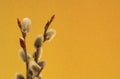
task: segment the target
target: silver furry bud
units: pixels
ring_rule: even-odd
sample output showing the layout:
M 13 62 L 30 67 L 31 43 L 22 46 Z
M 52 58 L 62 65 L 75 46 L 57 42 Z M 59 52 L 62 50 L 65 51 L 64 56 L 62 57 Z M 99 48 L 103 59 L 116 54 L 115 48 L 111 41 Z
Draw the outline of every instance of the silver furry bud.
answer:
M 41 69 L 39 65 L 34 61 L 31 61 L 29 65 L 30 70 L 34 73 L 32 74 L 37 74 L 40 70 Z
M 40 76 L 39 77 L 35 77 L 32 79 L 42 79 Z
M 47 31 L 46 36 L 46 40 L 47 40 L 51 41 L 54 37 L 56 35 L 56 31 L 53 29 L 51 29 Z
M 38 48 L 42 46 L 43 39 L 42 35 L 39 35 L 36 39 L 34 43 L 34 45 L 37 49 Z
M 43 47 L 39 48 L 39 51 L 35 51 L 33 54 L 33 58 L 39 57 L 37 58 L 40 59 L 42 55 L 43 49 L 41 48 Z
M 23 62 L 27 62 L 26 61 L 25 53 L 23 49 L 22 48 L 19 52 L 19 55 Z M 27 56 L 28 62 L 30 60 L 31 56 L 28 52 L 27 54 Z
M 40 67 L 44 68 L 46 64 L 46 62 L 44 61 L 39 61 L 38 64 Z
M 29 31 L 31 27 L 31 20 L 28 18 L 24 18 L 22 24 L 21 28 L 22 32 L 25 32 L 23 33 L 29 32 Z
M 23 75 L 19 73 L 16 73 L 15 78 L 16 79 L 25 79 Z

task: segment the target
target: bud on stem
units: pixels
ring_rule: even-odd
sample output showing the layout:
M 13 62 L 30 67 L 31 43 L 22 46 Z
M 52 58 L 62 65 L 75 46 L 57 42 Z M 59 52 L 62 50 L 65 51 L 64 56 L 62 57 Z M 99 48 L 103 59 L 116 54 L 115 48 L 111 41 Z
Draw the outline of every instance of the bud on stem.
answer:
M 21 36 L 20 41 L 20 46 L 24 49 L 26 49 L 26 45 L 24 40 Z

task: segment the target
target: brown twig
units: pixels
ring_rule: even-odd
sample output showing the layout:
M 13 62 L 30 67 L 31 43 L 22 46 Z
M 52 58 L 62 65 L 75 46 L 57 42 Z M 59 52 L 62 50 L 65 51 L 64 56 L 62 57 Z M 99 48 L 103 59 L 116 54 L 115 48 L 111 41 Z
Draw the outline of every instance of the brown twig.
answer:
M 22 47 L 25 53 L 25 57 L 26 63 L 25 61 L 26 65 L 26 78 L 29 79 L 28 72 L 29 72 L 29 68 L 28 67 L 29 63 L 27 58 L 27 54 L 26 43 L 26 33 L 24 32 L 22 32 L 21 25 L 21 23 L 19 19 L 17 19 L 17 22 L 19 27 L 22 34 L 22 36 L 24 40 L 25 41 L 22 40 L 24 43 L 24 47 Z M 21 39 L 20 42 L 21 43 Z
M 50 21 L 47 22 L 44 28 L 44 32 L 43 36 L 44 38 L 43 42 L 47 41 L 46 40 L 46 33 L 50 25 L 54 19 L 55 15 L 53 15 L 50 20 Z
M 40 50 L 40 48 L 36 48 L 35 57 L 34 59 L 37 64 L 39 56 Z
M 24 49 L 26 62 L 26 78 L 29 79 L 28 73 L 29 71 L 28 72 L 28 67 L 29 63 L 27 57 L 27 51 L 28 50 Z
M 22 31 L 22 33 L 24 40 L 25 48 L 23 48 L 25 54 L 25 58 L 26 62 L 25 61 L 26 65 L 26 79 L 29 79 L 28 72 L 29 74 L 29 67 L 28 69 L 29 64 L 28 60 L 27 55 L 26 42 L 26 33 L 23 33 Z

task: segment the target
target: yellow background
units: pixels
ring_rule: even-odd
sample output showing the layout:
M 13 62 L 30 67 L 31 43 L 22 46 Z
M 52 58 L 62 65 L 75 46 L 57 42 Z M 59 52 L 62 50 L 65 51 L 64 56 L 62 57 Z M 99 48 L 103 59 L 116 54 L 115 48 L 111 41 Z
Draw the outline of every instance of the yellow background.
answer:
M 42 73 L 43 79 L 120 79 L 120 1 L 118 0 L 0 0 L 0 79 L 14 79 L 14 75 L 16 72 L 20 72 L 24 74 L 25 76 L 25 64 L 22 63 L 18 55 L 18 50 L 20 49 L 19 42 L 19 38 L 21 34 L 18 27 L 17 28 L 16 18 L 20 18 L 21 20 L 25 17 L 27 17 L 31 18 L 32 22 L 32 27 L 29 33 L 28 34 L 27 41 L 28 51 L 32 54 L 33 51 L 34 53 L 34 41 L 38 34 L 43 33 L 43 27 L 47 21 L 53 14 L 57 15 L 54 21 L 50 27 L 56 29 L 57 33 L 56 37 L 50 42 L 46 42 L 43 47 L 43 52 L 42 59 L 47 61 L 47 65 Z

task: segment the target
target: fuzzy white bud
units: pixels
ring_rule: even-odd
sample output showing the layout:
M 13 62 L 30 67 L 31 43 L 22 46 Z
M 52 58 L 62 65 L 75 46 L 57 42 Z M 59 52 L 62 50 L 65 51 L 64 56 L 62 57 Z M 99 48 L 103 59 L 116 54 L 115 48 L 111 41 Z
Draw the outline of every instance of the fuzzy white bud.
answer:
M 34 73 L 32 74 L 37 74 L 40 70 L 41 69 L 39 65 L 34 61 L 31 61 L 29 65 L 30 70 Z
M 25 54 L 24 50 L 21 49 L 19 52 L 19 55 L 23 62 L 27 61 L 26 60 Z M 28 62 L 31 58 L 31 55 L 28 53 L 27 52 L 27 56 Z
M 40 76 L 39 77 L 35 77 L 32 79 L 42 79 Z
M 39 61 L 38 64 L 40 67 L 44 68 L 46 64 L 46 62 L 44 61 Z
M 34 45 L 37 49 L 38 48 L 41 47 L 43 40 L 43 39 L 42 35 L 39 35 L 36 39 Z
M 40 50 L 37 52 L 35 51 L 33 54 L 33 58 L 39 57 L 38 58 L 40 59 L 42 55 L 43 50 L 42 47 L 38 49 Z
M 19 73 L 16 73 L 15 78 L 16 79 L 25 79 L 23 75 Z
M 24 31 L 26 33 L 27 31 L 28 33 L 31 27 L 31 20 L 28 18 L 24 18 L 22 24 L 21 28 L 23 33 Z
M 53 39 L 56 34 L 56 31 L 53 29 L 51 29 L 47 31 L 46 35 L 46 39 L 50 41 L 51 40 Z

